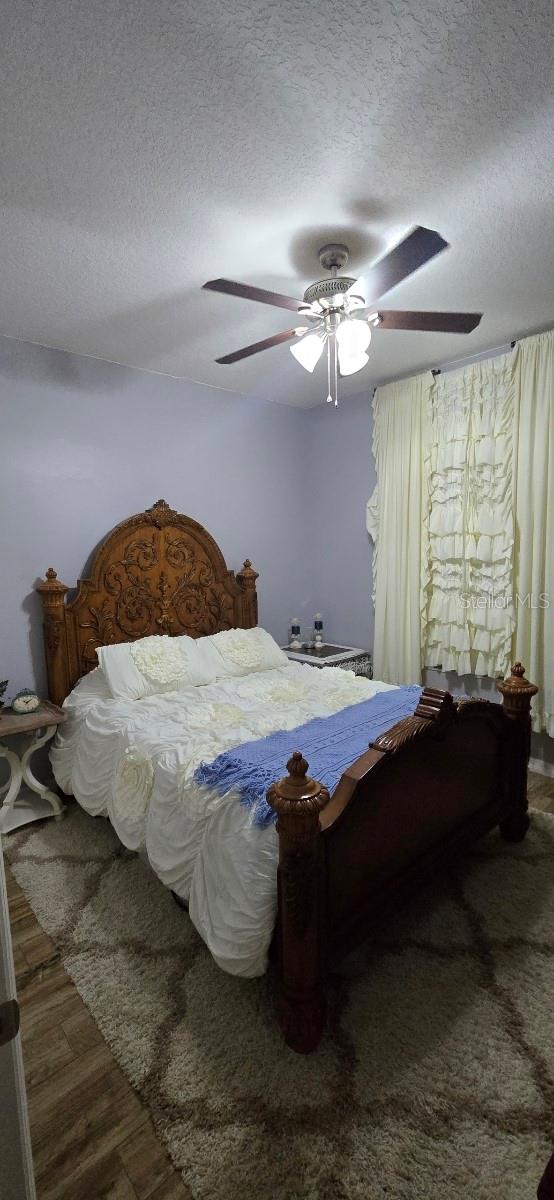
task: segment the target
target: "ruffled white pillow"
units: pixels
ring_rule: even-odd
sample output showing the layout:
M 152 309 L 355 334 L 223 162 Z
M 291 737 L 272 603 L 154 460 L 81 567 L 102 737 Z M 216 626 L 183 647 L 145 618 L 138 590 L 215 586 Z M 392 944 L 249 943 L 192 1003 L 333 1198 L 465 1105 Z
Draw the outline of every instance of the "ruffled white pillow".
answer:
M 99 647 L 97 651 L 98 660 L 112 697 L 116 699 L 139 699 L 151 695 L 181 690 L 191 686 L 208 684 L 216 679 L 215 671 L 208 657 L 195 640 L 185 635 L 176 637 L 165 635 L 155 635 L 129 642 Z
M 260 626 L 249 629 L 235 629 L 227 630 L 200 640 L 210 644 L 211 650 L 210 664 L 215 668 L 217 679 L 233 676 L 244 676 L 254 672 L 269 670 L 289 665 L 287 657 L 270 634 Z

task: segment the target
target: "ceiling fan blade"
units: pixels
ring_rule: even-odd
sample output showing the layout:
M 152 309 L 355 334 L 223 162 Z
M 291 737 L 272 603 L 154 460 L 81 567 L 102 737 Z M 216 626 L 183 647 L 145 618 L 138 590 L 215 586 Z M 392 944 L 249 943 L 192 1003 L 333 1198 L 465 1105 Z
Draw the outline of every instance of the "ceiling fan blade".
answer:
M 480 324 L 482 314 L 476 313 L 463 313 L 447 312 L 387 310 L 379 313 L 380 320 L 377 328 L 384 329 L 428 331 L 465 334 L 469 333 Z
M 349 293 L 363 296 L 366 305 L 370 305 L 447 247 L 448 243 L 435 231 L 417 225 L 408 236 L 356 281 L 349 289 Z
M 215 360 L 217 363 L 227 365 L 248 357 L 266 349 L 280 344 L 294 338 L 297 331 L 293 328 L 279 333 L 238 350 Z
M 236 296 L 297 312 L 301 301 L 272 291 L 230 280 L 220 278 L 208 281 L 204 284 L 202 288 L 221 293 Z

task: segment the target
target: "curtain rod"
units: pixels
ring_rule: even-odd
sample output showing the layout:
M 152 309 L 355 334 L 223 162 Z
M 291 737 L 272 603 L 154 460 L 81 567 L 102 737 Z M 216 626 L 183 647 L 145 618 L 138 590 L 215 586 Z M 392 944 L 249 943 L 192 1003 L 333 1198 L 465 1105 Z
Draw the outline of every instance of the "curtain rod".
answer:
M 416 371 L 412 370 L 390 379 L 382 380 L 370 386 L 372 398 L 377 389 L 390 383 L 399 382 L 429 372 L 434 376 L 468 365 L 473 362 L 483 361 L 514 349 L 520 340 L 534 336 L 538 336 L 542 333 L 552 332 L 552 322 L 533 331 L 520 333 L 517 338 L 496 347 L 477 352 L 472 355 L 445 363 L 441 366 L 436 368 L 426 367 Z
M 441 367 L 431 369 L 432 376 L 436 376 L 462 366 L 469 365 L 473 362 L 478 361 L 483 361 L 491 357 L 497 356 L 502 353 L 507 353 L 508 349 L 514 350 L 516 344 L 516 340 L 512 340 L 509 344 L 507 343 L 489 350 L 478 352 L 476 354 L 448 362 Z
M 485 360 L 514 349 L 517 343 L 517 338 L 507 343 L 505 343 L 493 348 L 487 349 L 465 357 L 445 363 L 440 367 L 432 368 L 425 368 L 414 373 L 413 370 L 399 376 L 396 376 L 391 379 L 387 379 L 385 383 L 373 384 L 373 394 L 378 387 L 385 386 L 389 383 L 398 382 L 429 371 L 435 376 L 468 365 L 473 362 Z

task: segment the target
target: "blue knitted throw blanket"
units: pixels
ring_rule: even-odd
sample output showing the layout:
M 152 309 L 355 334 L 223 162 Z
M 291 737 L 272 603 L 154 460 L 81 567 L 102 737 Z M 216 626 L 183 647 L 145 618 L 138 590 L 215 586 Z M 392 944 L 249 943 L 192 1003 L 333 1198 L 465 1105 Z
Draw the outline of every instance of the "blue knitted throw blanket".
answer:
M 195 781 L 215 789 L 223 796 L 233 790 L 239 793 L 241 802 L 252 811 L 252 824 L 264 827 L 277 818 L 266 799 L 267 788 L 284 775 L 286 763 L 294 750 L 300 750 L 309 763 L 309 775 L 321 782 L 332 792 L 347 767 L 367 750 L 369 744 L 398 721 L 414 712 L 422 690 L 417 684 L 377 694 L 370 699 L 348 707 L 326 718 L 316 718 L 290 731 L 280 730 L 264 738 L 249 741 L 222 753 L 210 763 L 201 763 L 194 773 Z

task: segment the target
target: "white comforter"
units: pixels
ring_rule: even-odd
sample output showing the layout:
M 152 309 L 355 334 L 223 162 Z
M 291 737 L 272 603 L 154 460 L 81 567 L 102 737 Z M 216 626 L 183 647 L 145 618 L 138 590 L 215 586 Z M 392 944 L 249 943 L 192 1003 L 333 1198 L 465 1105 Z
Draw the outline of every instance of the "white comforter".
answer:
M 224 796 L 194 782 L 194 772 L 201 761 L 211 761 L 224 750 L 282 728 L 289 729 L 375 695 L 390 685 L 364 679 L 339 669 L 322 669 L 291 662 L 285 667 L 135 701 L 111 700 L 99 669 L 82 679 L 64 703 L 69 719 L 59 732 L 50 756 L 59 787 L 72 794 L 89 813 L 108 815 L 121 841 L 130 849 L 146 852 L 150 864 L 163 883 L 188 902 L 191 918 L 218 964 L 228 972 L 248 977 L 264 973 L 276 912 L 277 836 L 273 825 L 264 829 L 251 825 L 250 813 L 234 792 Z

